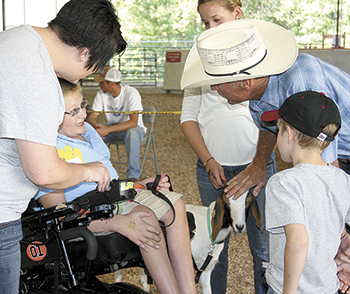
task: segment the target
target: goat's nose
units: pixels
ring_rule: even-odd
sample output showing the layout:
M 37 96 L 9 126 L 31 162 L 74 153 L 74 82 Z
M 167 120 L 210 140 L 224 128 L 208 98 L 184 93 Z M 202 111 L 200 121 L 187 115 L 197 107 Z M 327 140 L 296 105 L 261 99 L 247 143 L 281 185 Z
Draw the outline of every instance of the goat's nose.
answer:
M 244 228 L 244 225 L 236 225 L 236 231 L 238 232 L 242 232 Z

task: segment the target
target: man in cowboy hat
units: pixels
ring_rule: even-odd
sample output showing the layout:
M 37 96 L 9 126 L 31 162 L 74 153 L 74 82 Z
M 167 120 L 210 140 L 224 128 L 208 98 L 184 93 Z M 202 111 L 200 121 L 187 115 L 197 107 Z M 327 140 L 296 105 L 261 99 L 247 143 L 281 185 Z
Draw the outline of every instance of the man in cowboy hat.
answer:
M 263 112 L 279 108 L 288 97 L 298 92 L 310 90 L 323 93 L 335 101 L 339 107 L 343 123 L 343 127 L 338 136 L 322 154 L 323 159 L 327 162 L 339 166 L 350 173 L 350 115 L 350 95 L 348 89 L 350 82 L 350 76 L 336 67 L 310 55 L 304 54 L 298 55 L 297 43 L 293 36 L 283 28 L 274 24 L 258 20 L 240 20 L 221 25 L 203 32 L 198 38 L 195 48 L 190 52 L 186 62 L 181 84 L 183 89 L 209 85 L 232 104 L 250 100 L 250 108 L 253 119 L 260 130 L 257 151 L 251 165 L 230 181 L 226 190 L 229 197 L 237 198 L 249 189 L 255 187 L 253 193 L 256 197 L 265 184 L 266 176 L 266 165 L 276 143 L 276 127 L 261 123 L 260 117 Z
M 187 60 L 182 78 L 182 88 L 186 89 L 201 86 L 209 85 L 232 104 L 250 100 L 250 107 L 253 118 L 260 130 L 260 135 L 257 156 L 262 152 L 268 159 L 276 143 L 275 127 L 261 124 L 260 117 L 263 112 L 279 108 L 287 97 L 301 91 L 311 90 L 324 93 L 336 102 L 340 109 L 344 126 L 350 126 L 350 118 L 347 114 L 350 110 L 350 94 L 347 86 L 350 82 L 350 76 L 338 68 L 308 54 L 298 54 L 297 44 L 294 38 L 288 31 L 277 25 L 263 21 L 255 20 L 241 20 L 224 24 L 204 32 L 200 35 L 197 41 L 197 50 L 191 50 Z M 323 157 L 327 162 L 336 164 L 345 169 L 350 162 L 350 150 L 347 146 L 350 142 L 350 135 L 344 127 L 335 141 L 323 152 Z M 239 176 L 236 180 L 231 181 L 228 189 L 228 196 L 238 197 L 246 190 L 256 185 L 255 192 L 259 191 L 264 184 L 263 178 L 239 182 L 243 177 Z M 263 155 L 262 162 L 253 161 L 252 166 L 264 165 Z
M 140 159 L 140 144 L 145 135 L 146 128 L 143 123 L 141 114 L 106 113 L 107 125 L 96 124 L 96 119 L 100 113 L 94 112 L 88 115 L 87 121 L 98 131 L 105 143 L 113 143 L 120 140 L 124 141 L 128 160 L 127 165 L 127 177 L 137 182 L 141 173 L 139 161 Z M 94 77 L 94 80 L 99 83 L 101 90 L 96 94 L 92 109 L 95 111 L 142 111 L 141 97 L 138 91 L 134 88 L 129 86 L 121 85 L 121 73 L 115 67 L 106 67 L 104 72 Z

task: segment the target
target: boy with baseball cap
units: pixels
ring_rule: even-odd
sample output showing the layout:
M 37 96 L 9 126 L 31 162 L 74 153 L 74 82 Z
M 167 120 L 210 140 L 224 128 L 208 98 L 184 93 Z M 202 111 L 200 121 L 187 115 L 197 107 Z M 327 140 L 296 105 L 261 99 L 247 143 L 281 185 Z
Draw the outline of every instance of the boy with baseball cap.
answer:
M 341 126 L 341 120 L 339 110 L 335 102 L 321 93 L 310 91 L 303 91 L 295 94 L 286 99 L 279 109 L 266 112 L 261 115 L 262 122 L 277 122 L 278 132 L 277 143 L 282 159 L 287 162 L 292 162 L 294 167 L 280 172 L 271 177 L 266 188 L 266 227 L 270 234 L 270 261 L 266 266 L 266 280 L 269 286 L 268 293 L 338 293 L 339 283 L 337 276 L 337 266 L 334 258 L 337 253 L 346 220 L 350 220 L 350 177 L 340 169 L 324 162 L 320 153 L 333 141 Z

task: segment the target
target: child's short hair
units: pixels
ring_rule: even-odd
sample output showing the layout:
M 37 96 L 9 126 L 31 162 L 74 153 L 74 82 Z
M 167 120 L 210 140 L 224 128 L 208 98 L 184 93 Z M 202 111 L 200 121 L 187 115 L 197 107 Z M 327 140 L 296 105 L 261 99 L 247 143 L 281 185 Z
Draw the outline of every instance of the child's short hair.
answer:
M 69 93 L 75 92 L 76 91 L 80 91 L 81 93 L 81 86 L 79 84 L 75 84 L 68 81 L 62 78 L 58 78 L 60 84 L 64 97 Z
M 292 128 L 296 131 L 297 135 L 298 141 L 299 146 L 304 149 L 317 149 L 324 150 L 330 143 L 330 141 L 322 141 L 316 138 L 307 135 L 299 131 L 282 119 L 280 117 L 279 122 L 279 131 L 282 135 L 286 130 L 287 126 L 291 127 Z M 335 124 L 328 124 L 322 131 L 327 134 L 335 134 L 338 130 L 338 126 Z

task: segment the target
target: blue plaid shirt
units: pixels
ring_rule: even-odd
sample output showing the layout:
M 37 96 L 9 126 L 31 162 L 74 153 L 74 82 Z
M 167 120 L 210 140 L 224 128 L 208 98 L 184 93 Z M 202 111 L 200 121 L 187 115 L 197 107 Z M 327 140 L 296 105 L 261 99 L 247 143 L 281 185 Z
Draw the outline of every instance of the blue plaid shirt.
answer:
M 350 159 L 350 75 L 342 71 L 338 68 L 308 54 L 299 54 L 295 62 L 292 67 L 282 74 L 270 76 L 269 84 L 264 94 L 260 100 L 250 100 L 250 106 L 251 114 L 257 126 L 263 130 L 269 129 L 276 133 L 276 126 L 263 125 L 260 118 L 263 112 L 280 108 L 284 101 L 290 96 L 296 93 L 309 90 L 322 92 L 327 96 L 335 101 L 339 108 L 342 120 L 342 125 L 339 134 L 333 142 L 326 148 L 322 154 L 323 159 L 327 162 L 332 162 L 338 158 Z

